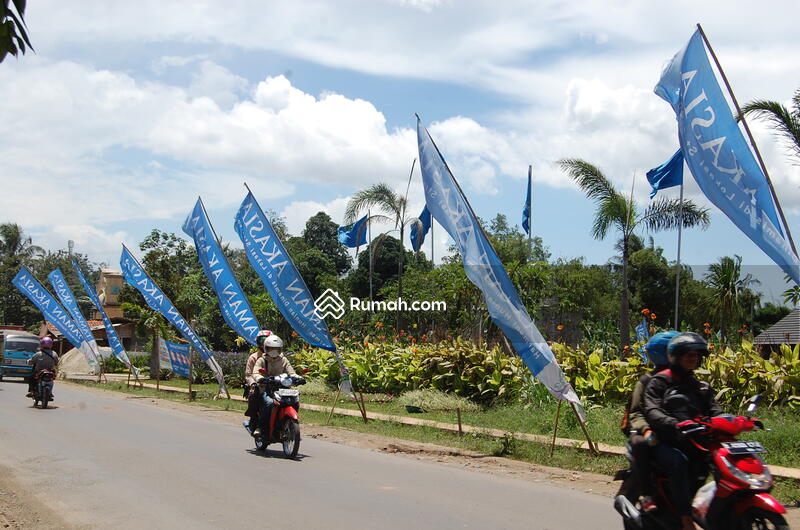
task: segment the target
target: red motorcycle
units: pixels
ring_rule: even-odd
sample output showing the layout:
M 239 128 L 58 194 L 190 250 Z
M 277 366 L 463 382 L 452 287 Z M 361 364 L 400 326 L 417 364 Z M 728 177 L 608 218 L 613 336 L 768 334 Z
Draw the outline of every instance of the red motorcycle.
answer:
M 299 390 L 290 387 L 305 384 L 305 378 L 298 376 L 290 376 L 286 373 L 278 376 L 265 377 L 259 381 L 259 390 L 266 406 L 272 405 L 267 430 L 258 435 L 253 434 L 256 426 L 250 424 L 249 419 L 243 422 L 244 427 L 254 439 L 257 451 L 264 451 L 270 443 L 281 443 L 284 454 L 287 458 L 295 458 L 298 454 L 300 442 L 300 430 L 298 414 L 299 408 Z
M 752 529 L 790 529 L 783 517 L 787 510 L 769 493 L 773 486 L 773 478 L 760 454 L 767 452 L 758 441 L 740 441 L 736 438 L 740 433 L 765 428 L 758 418 L 725 414 L 711 418 L 695 417 L 697 426 L 684 432 L 693 447 L 705 457 L 707 465 L 702 473 L 698 473 L 692 486 L 693 500 L 693 520 L 703 528 L 711 530 Z M 638 494 L 617 495 L 613 505 L 623 518 L 625 530 L 640 529 L 681 529 L 680 520 L 674 510 L 666 474 L 654 464 L 652 478 L 654 483 L 656 510 L 644 512 L 638 506 Z M 632 468 L 618 472 L 616 479 L 635 480 Z M 760 394 L 751 400 L 747 412 L 752 414 L 761 398 Z M 688 403 L 688 399 L 681 395 L 672 395 L 667 401 Z M 704 485 L 709 466 L 714 480 Z M 638 488 L 626 489 L 624 484 L 620 491 L 632 491 Z M 633 461 L 629 451 L 628 458 Z
M 52 401 L 52 391 L 54 386 L 55 372 L 50 370 L 41 370 L 38 375 L 35 376 L 36 381 L 33 392 L 34 408 L 41 402 L 41 408 L 45 410 L 48 406 L 48 402 Z

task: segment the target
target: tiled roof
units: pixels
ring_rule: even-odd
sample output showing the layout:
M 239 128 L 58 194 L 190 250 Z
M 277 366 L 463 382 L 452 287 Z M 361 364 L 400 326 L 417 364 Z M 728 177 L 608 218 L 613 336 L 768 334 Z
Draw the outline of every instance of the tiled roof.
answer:
M 800 308 L 795 309 L 785 317 L 756 337 L 755 344 L 796 344 L 800 343 Z

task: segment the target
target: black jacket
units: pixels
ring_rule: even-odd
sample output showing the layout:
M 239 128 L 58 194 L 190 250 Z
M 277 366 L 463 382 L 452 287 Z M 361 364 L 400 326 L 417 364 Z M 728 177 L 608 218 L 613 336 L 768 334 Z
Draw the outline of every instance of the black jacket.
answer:
M 643 403 L 646 419 L 651 428 L 656 432 L 660 440 L 675 443 L 679 441 L 676 424 L 685 420 L 690 420 L 700 416 L 716 416 L 723 413 L 722 407 L 714 400 L 712 388 L 707 384 L 698 380 L 692 375 L 680 375 L 668 369 L 653 376 L 648 383 L 643 396 Z M 689 405 L 668 410 L 664 402 L 667 397 L 676 393 L 684 395 L 689 399 Z

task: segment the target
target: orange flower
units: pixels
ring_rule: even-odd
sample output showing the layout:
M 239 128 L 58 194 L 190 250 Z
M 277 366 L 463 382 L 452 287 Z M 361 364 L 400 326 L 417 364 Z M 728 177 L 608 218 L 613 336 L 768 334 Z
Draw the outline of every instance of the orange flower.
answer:
M 650 316 L 651 320 L 655 321 L 657 317 L 655 313 L 651 313 Z
M 295 331 L 292 331 L 291 334 L 292 337 L 297 337 L 298 335 L 299 334 Z
M 707 322 L 702 325 L 706 328 L 710 328 L 711 327 L 710 323 Z
M 711 335 L 711 329 L 706 327 L 704 331 L 706 335 Z
M 378 322 L 374 325 L 377 326 L 375 327 L 379 329 L 383 327 L 383 323 L 382 322 Z
M 558 324 L 560 325 L 557 325 L 556 329 L 559 331 L 563 331 L 564 330 L 564 326 L 562 324 Z
M 623 349 L 623 351 L 626 351 L 630 350 L 630 346 L 629 345 L 625 345 Z
M 646 316 L 650 314 L 650 310 L 646 308 L 641 311 L 641 313 L 645 316 Z
M 709 350 L 713 351 L 714 349 L 715 351 L 715 346 L 714 344 L 710 344 L 709 346 Z
M 416 343 L 417 341 L 417 339 L 416 338 L 412 338 L 412 343 Z
M 380 340 L 385 340 L 385 335 L 382 335 L 380 336 L 379 337 Z

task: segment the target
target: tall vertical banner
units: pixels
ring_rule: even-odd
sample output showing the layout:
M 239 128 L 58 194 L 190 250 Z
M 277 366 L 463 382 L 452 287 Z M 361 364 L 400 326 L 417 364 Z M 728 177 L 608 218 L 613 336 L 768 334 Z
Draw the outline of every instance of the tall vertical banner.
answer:
M 27 267 L 22 267 L 11 283 L 30 300 L 43 314 L 44 318 L 56 328 L 75 347 L 79 349 L 85 341 L 79 329 L 69 314 L 38 281 Z
M 436 221 L 443 226 L 456 243 L 462 257 L 466 274 L 472 283 L 481 290 L 493 320 L 507 336 L 513 347 L 530 370 L 548 389 L 554 397 L 571 402 L 584 420 L 579 398 L 570 384 L 566 379 L 549 346 L 531 319 L 499 258 L 481 228 L 474 213 L 441 154 L 427 131 L 418 118 L 417 128 L 419 152 L 422 176 L 427 205 Z
M 256 346 L 256 336 L 260 330 L 260 326 L 244 293 L 219 245 L 216 235 L 209 220 L 202 201 L 199 197 L 194 208 L 187 218 L 182 228 L 185 233 L 193 238 L 198 256 L 204 272 L 217 296 L 220 309 L 225 320 L 231 328 L 248 341 L 251 345 Z
M 793 251 L 780 226 L 776 212 L 776 208 L 767 180 L 744 137 L 724 96 L 707 56 L 701 33 L 698 29 L 691 38 L 685 48 L 678 52 L 664 71 L 655 89 L 656 94 L 670 103 L 676 113 L 680 144 L 687 164 L 703 193 L 743 232 L 796 282 L 800 285 L 800 261 Z
M 84 340 L 81 350 L 92 368 L 97 367 L 102 361 L 98 347 L 87 321 L 81 312 L 78 306 L 74 296 L 63 275 L 60 269 L 55 269 L 48 274 L 48 278 L 55 291 L 55 292 L 63 307 L 69 312 L 73 319 Z
M 221 387 L 226 388 L 221 368 L 215 359 L 212 352 L 203 342 L 194 330 L 178 311 L 175 306 L 146 272 L 141 265 L 124 245 L 120 260 L 121 269 L 126 281 L 141 293 L 149 307 L 162 314 L 201 355 L 219 383 Z
M 138 368 L 132 366 L 124 347 L 115 330 L 93 286 L 85 278 L 77 262 L 72 261 L 72 266 L 83 286 L 85 291 L 100 315 L 105 327 L 107 341 L 115 357 L 126 366 L 134 371 L 137 376 L 139 372 Z
M 529 165 L 527 184 L 527 190 L 526 199 L 525 203 L 523 207 L 522 220 L 522 226 L 526 234 L 530 235 L 531 233 L 530 218 L 531 220 L 531 199 L 532 177 L 532 166 Z
M 235 228 L 242 242 L 249 261 L 258 274 L 279 310 L 296 332 L 310 345 L 332 351 L 339 365 L 342 380 L 340 387 L 344 392 L 352 394 L 349 373 L 338 352 L 324 320 L 317 315 L 315 301 L 296 267 L 252 193 L 248 192 L 235 217 Z

